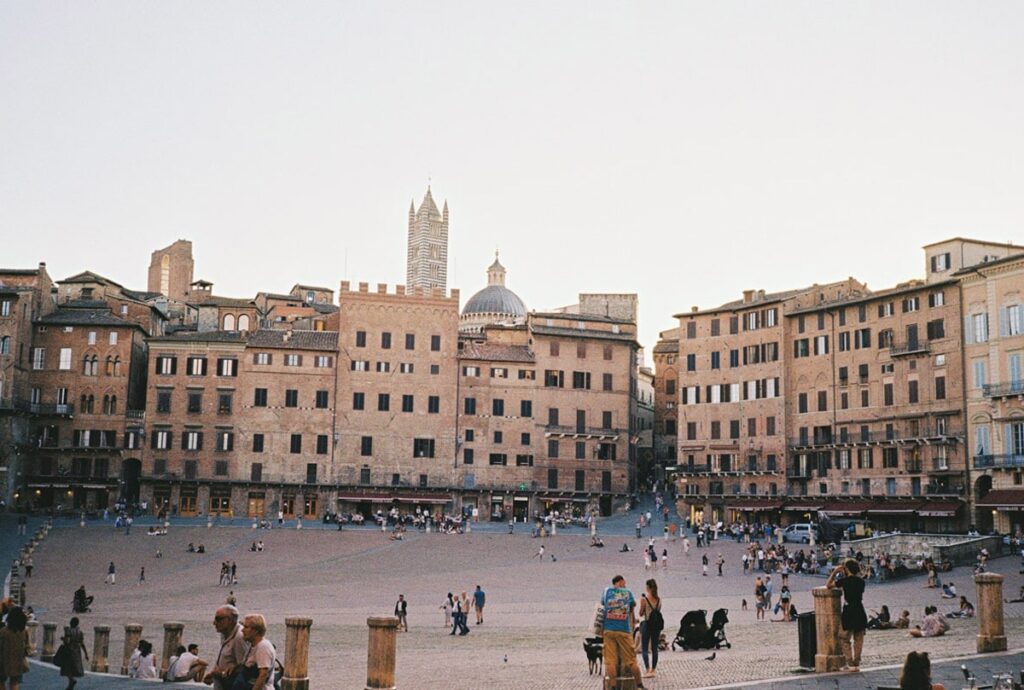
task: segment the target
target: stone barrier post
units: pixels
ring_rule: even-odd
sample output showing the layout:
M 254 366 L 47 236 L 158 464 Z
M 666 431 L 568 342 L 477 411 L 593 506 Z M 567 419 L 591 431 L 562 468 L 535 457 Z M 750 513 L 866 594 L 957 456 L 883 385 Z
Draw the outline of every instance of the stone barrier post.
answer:
M 1002 592 L 1004 576 L 996 573 L 982 573 L 974 576 L 977 589 L 977 616 L 979 627 L 977 638 L 977 653 L 986 653 L 1007 650 L 1007 640 L 1004 628 L 1004 618 Z
M 815 657 L 815 673 L 823 673 L 838 671 L 845 663 L 840 637 L 841 625 L 841 590 L 832 589 L 822 586 L 813 589 L 816 631 L 817 653 Z
M 36 656 L 38 652 L 37 645 L 38 631 L 39 623 L 36 621 L 29 621 L 26 625 L 26 630 L 28 634 L 28 646 L 27 655 L 32 657 Z
M 367 622 L 369 629 L 367 675 L 366 690 L 395 690 L 396 642 L 398 621 L 397 617 L 368 617 Z
M 309 639 L 312 618 L 290 617 L 285 619 L 286 627 L 286 639 L 284 669 L 284 674 L 281 684 L 282 690 L 309 690 L 308 665 Z
M 120 673 L 127 676 L 129 670 L 128 667 L 130 659 L 140 640 L 143 629 L 141 625 L 135 624 L 125 624 L 125 632 L 122 665 Z
M 176 654 L 177 647 L 181 645 L 184 624 L 173 622 L 164 623 L 164 638 L 161 659 L 161 664 L 160 668 L 162 676 L 168 671 L 170 657 Z
M 43 626 L 44 631 L 42 652 L 40 657 L 41 661 L 48 663 L 52 663 L 55 652 L 56 631 L 57 623 L 44 623 Z
M 91 670 L 94 672 L 106 673 L 109 669 L 108 661 L 109 649 L 109 642 L 110 626 L 94 626 L 94 644 L 93 657 L 91 663 Z

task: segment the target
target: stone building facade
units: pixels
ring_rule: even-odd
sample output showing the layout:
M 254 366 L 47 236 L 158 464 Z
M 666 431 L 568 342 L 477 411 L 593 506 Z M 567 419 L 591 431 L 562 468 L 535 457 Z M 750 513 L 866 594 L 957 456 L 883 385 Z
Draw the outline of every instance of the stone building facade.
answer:
M 152 252 L 148 273 L 147 290 L 154 293 L 158 293 L 178 303 L 191 302 L 190 290 L 193 283 L 194 264 L 191 241 L 180 239 L 166 247 Z
M 969 493 L 974 502 L 973 521 L 981 530 L 996 529 L 1003 533 L 1014 532 L 1024 527 L 1024 375 L 1022 364 L 1024 352 L 1024 249 L 1017 253 L 956 272 L 962 288 L 967 431 L 965 449 L 970 456 L 972 477 Z
M 826 517 L 865 521 L 886 529 L 949 531 L 972 524 L 1008 530 L 1024 523 L 1024 490 L 1011 488 L 1021 483 L 1015 439 L 1018 412 L 1024 439 L 1024 415 L 1015 406 L 1017 269 L 1024 247 L 957 238 L 925 246 L 926 277 L 874 292 L 853 280 L 770 295 L 748 290 L 742 300 L 714 309 L 678 315 L 679 329 L 664 333 L 656 349 L 656 423 L 664 448 L 674 430 L 680 509 L 695 519 L 790 522 Z

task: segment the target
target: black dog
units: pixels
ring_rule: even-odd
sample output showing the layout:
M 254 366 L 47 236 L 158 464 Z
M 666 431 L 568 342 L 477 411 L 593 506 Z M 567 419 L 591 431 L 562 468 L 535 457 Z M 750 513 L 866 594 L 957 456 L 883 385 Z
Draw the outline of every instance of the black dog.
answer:
M 592 676 L 596 672 L 599 676 L 602 672 L 603 658 L 603 638 L 599 636 L 595 637 L 589 637 L 585 638 L 583 645 L 588 661 L 589 672 Z

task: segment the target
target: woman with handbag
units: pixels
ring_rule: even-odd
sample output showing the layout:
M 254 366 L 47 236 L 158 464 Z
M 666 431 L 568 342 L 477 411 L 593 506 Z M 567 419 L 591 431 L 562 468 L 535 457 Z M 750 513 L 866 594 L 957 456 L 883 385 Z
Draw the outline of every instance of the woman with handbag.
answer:
M 266 631 L 266 622 L 264 616 L 260 614 L 249 614 L 244 617 L 242 630 L 244 640 L 249 643 L 250 647 L 230 690 L 273 690 L 273 675 L 275 667 L 276 655 L 274 647 L 270 641 L 265 639 Z
M 28 646 L 28 635 L 26 631 L 27 618 L 23 611 L 20 607 L 14 607 L 7 612 L 6 626 L 0 632 L 0 678 L 6 678 L 10 690 L 19 690 L 22 675 L 30 670 L 27 656 Z M 0 688 L 8 687 L 4 682 L 0 681 Z
M 63 663 L 57 664 L 61 667 L 60 674 L 68 678 L 68 684 L 65 690 L 72 690 L 77 683 L 77 678 L 84 677 L 84 669 L 83 658 L 88 661 L 88 656 L 84 640 L 84 635 L 79 626 L 79 620 L 76 616 L 70 619 L 70 625 L 65 627 L 61 647 L 65 650 L 62 656 Z M 59 655 L 62 650 L 58 650 Z

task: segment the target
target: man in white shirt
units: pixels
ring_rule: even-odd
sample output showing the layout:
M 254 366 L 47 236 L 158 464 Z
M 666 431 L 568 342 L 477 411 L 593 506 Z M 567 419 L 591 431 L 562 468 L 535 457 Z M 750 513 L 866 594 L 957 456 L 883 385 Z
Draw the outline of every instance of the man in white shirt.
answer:
M 176 660 L 169 664 L 168 673 L 168 680 L 176 682 L 193 681 L 202 682 L 208 663 L 198 658 L 198 644 L 189 644 L 187 651 L 181 651 Z

